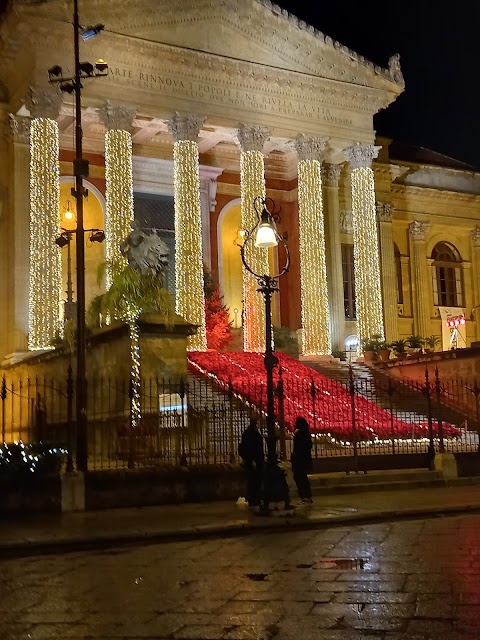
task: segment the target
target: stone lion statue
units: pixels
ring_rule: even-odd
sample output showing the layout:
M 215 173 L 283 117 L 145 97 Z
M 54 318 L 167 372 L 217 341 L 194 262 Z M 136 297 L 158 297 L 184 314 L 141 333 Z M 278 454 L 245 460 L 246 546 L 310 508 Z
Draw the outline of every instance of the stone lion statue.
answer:
M 120 245 L 120 251 L 127 259 L 129 266 L 144 275 L 157 276 L 165 277 L 165 271 L 168 265 L 168 261 L 169 249 L 155 229 L 151 229 L 149 233 L 135 227 Z

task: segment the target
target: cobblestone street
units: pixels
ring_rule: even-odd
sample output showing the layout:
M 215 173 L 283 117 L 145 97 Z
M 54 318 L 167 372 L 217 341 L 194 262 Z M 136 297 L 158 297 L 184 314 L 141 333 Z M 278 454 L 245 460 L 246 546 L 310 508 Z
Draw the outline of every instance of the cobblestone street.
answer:
M 173 543 L 115 550 L 3 560 L 0 564 L 2 578 L 0 590 L 0 636 L 1 640 L 88 639 L 127 639 L 154 638 L 250 640 L 275 638 L 283 640 L 452 640 L 480 638 L 480 515 L 405 521 L 313 531 L 262 533 L 242 537 Z

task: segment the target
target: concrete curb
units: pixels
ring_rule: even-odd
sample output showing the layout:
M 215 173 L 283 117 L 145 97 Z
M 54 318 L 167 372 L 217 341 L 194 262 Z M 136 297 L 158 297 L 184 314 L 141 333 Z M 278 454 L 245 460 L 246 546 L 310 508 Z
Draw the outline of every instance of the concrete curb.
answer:
M 0 543 L 0 558 L 47 554 L 54 554 L 101 549 L 116 547 L 211 538 L 216 537 L 230 537 L 268 531 L 285 532 L 293 529 L 297 530 L 320 529 L 352 524 L 370 523 L 438 516 L 448 516 L 480 512 L 480 505 L 473 505 L 412 508 L 333 515 L 312 514 L 308 516 L 296 515 L 281 517 L 260 517 L 250 522 L 230 521 L 226 522 L 184 527 L 172 530 L 130 531 L 90 535 L 76 535 L 54 538 L 42 539 L 26 538 Z

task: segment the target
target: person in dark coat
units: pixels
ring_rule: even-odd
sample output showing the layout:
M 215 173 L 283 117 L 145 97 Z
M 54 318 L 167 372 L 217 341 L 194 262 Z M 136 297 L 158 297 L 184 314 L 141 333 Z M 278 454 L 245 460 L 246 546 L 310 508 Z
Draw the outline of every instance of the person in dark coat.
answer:
M 247 499 L 250 507 L 257 507 L 261 505 L 262 491 L 262 483 L 264 464 L 264 457 L 263 438 L 258 429 L 258 419 L 252 418 L 247 428 L 242 435 L 239 447 L 239 454 L 243 461 L 247 474 Z
M 297 417 L 295 424 L 295 429 L 293 439 L 292 468 L 294 480 L 298 490 L 299 496 L 303 503 L 313 503 L 310 483 L 307 474 L 311 472 L 312 462 L 311 452 L 312 450 L 312 440 L 308 423 L 303 417 Z

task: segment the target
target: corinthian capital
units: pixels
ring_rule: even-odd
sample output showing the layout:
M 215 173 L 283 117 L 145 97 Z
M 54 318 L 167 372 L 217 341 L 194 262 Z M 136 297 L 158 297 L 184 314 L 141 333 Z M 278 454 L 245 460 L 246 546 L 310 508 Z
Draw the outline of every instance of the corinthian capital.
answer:
M 28 144 L 29 142 L 31 118 L 28 117 L 9 114 L 9 126 L 5 135 L 16 143 L 21 143 Z
M 239 125 L 240 128 L 237 131 L 237 136 L 242 152 L 255 151 L 262 151 L 265 143 L 270 135 L 270 129 L 262 126 Z
M 25 98 L 25 106 L 29 111 L 32 118 L 48 118 L 53 120 L 57 119 L 63 99 L 61 94 L 56 90 L 51 87 L 30 87 Z
M 293 142 L 297 153 L 299 161 L 316 160 L 322 161 L 322 156 L 326 148 L 328 139 L 327 138 L 311 137 L 306 137 L 301 135 Z
M 343 154 L 347 159 L 352 169 L 371 167 L 373 159 L 378 158 L 378 153 L 382 146 L 356 144 L 343 150 Z
M 377 214 L 381 222 L 386 222 L 391 223 L 393 214 L 393 205 L 389 203 L 384 203 L 377 200 L 376 205 Z
M 476 247 L 480 246 L 480 227 L 476 227 L 475 229 L 470 232 L 471 237 L 474 245 Z
M 173 117 L 166 122 L 168 130 L 174 139 L 174 142 L 186 140 L 197 142 L 200 131 L 206 118 L 202 116 L 192 115 L 194 114 L 186 115 L 182 115 L 176 112 Z
M 430 227 L 430 223 L 428 222 L 415 221 L 410 224 L 409 229 L 410 233 L 412 236 L 414 241 L 424 241 L 427 233 Z
M 133 120 L 136 114 L 136 108 L 130 106 L 120 105 L 114 105 L 107 101 L 101 107 L 97 109 L 97 113 L 101 121 L 105 124 L 107 131 L 114 130 L 130 131 Z
M 341 165 L 328 163 L 324 163 L 322 166 L 322 178 L 324 183 L 327 187 L 331 187 L 338 188 L 339 184 L 339 179 L 341 171 Z

